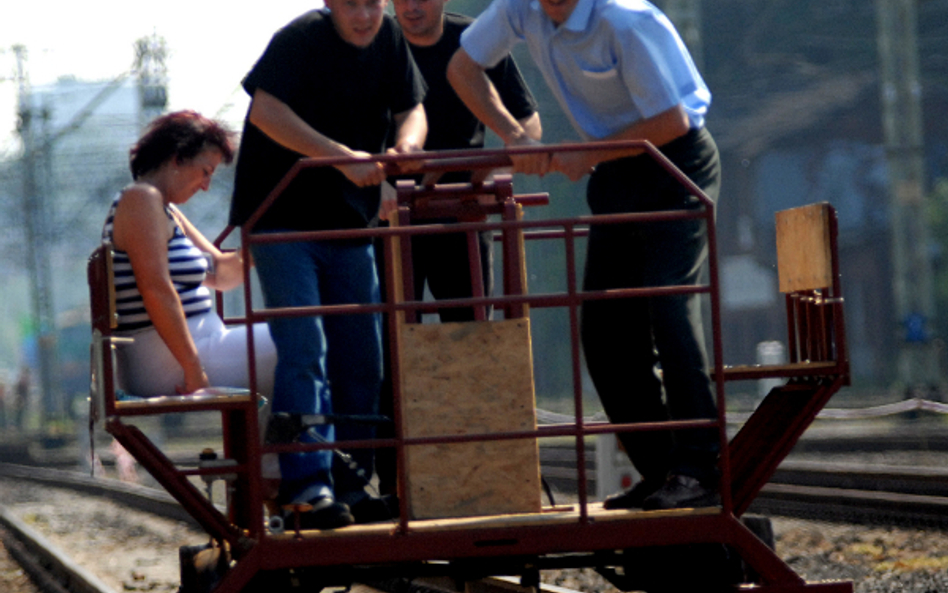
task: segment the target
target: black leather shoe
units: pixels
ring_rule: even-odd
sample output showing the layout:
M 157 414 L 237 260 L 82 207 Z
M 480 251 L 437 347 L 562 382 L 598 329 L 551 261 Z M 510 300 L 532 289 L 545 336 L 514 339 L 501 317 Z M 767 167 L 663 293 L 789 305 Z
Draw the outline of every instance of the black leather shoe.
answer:
M 312 501 L 302 506 L 309 507 L 305 510 L 300 509 L 299 516 L 299 528 L 303 530 L 325 530 L 339 528 L 354 524 L 355 520 L 348 506 L 327 496 Z M 297 510 L 292 507 L 297 505 L 285 505 L 284 510 L 284 522 L 288 529 L 296 529 L 296 515 Z
M 720 500 L 717 491 L 707 488 L 697 479 L 689 476 L 673 474 L 669 476 L 664 485 L 658 490 L 645 498 L 641 507 L 646 510 L 685 508 L 696 508 L 712 506 L 719 506 Z
M 603 502 L 603 508 L 608 510 L 642 508 L 643 502 L 646 498 L 661 488 L 664 482 L 653 480 L 642 480 L 631 488 L 621 493 L 608 496 Z
M 393 495 L 384 495 L 380 497 L 372 497 L 368 496 L 351 505 L 351 511 L 356 523 L 360 524 L 380 522 L 392 520 L 398 518 L 399 514 L 399 505 L 397 496 Z

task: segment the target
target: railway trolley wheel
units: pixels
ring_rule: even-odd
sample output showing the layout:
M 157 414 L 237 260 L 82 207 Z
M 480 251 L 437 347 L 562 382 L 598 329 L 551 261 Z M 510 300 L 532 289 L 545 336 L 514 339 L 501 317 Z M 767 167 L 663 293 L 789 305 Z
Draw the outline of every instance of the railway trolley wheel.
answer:
M 596 570 L 614 586 L 623 591 L 643 591 L 647 593 L 679 593 L 690 590 L 697 590 L 713 593 L 734 590 L 734 586 L 746 582 L 741 559 L 727 545 L 713 544 L 692 544 L 626 549 L 617 557 L 621 559 L 619 566 L 600 567 Z
M 179 547 L 179 555 L 181 583 L 177 593 L 210 593 L 223 576 L 229 567 L 231 558 L 227 549 L 212 541 L 208 544 Z

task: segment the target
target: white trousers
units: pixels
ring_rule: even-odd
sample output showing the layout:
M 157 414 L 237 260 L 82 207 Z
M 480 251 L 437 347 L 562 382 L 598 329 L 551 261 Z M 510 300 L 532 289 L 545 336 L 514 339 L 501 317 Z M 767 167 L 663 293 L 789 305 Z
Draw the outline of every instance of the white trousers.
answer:
M 118 386 L 130 395 L 141 396 L 176 395 L 176 386 L 184 384 L 184 372 L 156 330 L 150 328 L 128 335 L 135 340 L 130 344 L 121 344 L 116 347 Z M 220 387 L 249 388 L 249 368 L 247 352 L 247 329 L 245 325 L 226 326 L 214 311 L 188 319 L 188 326 L 211 386 Z M 275 365 L 277 360 L 276 351 L 265 322 L 253 325 L 257 377 L 257 392 L 268 399 L 272 398 Z

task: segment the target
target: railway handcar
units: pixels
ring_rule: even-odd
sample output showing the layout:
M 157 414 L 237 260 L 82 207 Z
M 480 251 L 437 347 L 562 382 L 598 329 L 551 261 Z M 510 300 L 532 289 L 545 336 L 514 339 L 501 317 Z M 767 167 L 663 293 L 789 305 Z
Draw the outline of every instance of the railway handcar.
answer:
M 387 301 L 381 304 L 272 310 L 255 307 L 250 283 L 245 283 L 245 312 L 229 322 L 252 323 L 277 315 L 332 315 L 383 312 L 387 323 L 394 397 L 393 437 L 343 443 L 346 448 L 394 449 L 397 458 L 399 517 L 391 521 L 323 531 L 302 530 L 269 518 L 260 462 L 263 454 L 333 448 L 341 444 L 266 443 L 260 437 L 259 398 L 253 389 L 145 399 L 117 396 L 112 351 L 121 339 L 113 335 L 114 310 L 109 245 L 97 249 L 88 263 L 93 315 L 93 415 L 210 534 L 211 545 L 182 550 L 182 593 L 289 590 L 316 591 L 323 587 L 438 576 L 464 583 L 495 575 L 516 575 L 524 587 L 536 587 L 543 569 L 594 567 L 620 589 L 656 592 L 721 590 L 850 593 L 849 582 L 806 582 L 792 571 L 744 516 L 753 499 L 829 398 L 849 381 L 834 209 L 825 202 L 782 212 L 776 216 L 780 289 L 786 295 L 789 363 L 775 366 L 724 366 L 722 352 L 715 205 L 649 143 L 609 144 L 615 148 L 641 147 L 702 201 L 696 210 L 525 220 L 523 207 L 545 203 L 545 195 L 516 196 L 509 175 L 469 184 L 398 185 L 398 217 L 388 229 L 254 235 L 252 224 L 294 176 L 307 168 L 337 164 L 331 159 L 302 159 L 240 232 L 242 250 L 260 240 L 379 238 L 385 243 Z M 717 419 L 619 425 L 585 420 L 578 322 L 579 305 L 589 298 L 634 298 L 696 291 L 709 300 Z M 622 431 L 667 429 L 688 430 L 716 427 L 721 440 L 719 506 L 653 511 L 607 510 L 587 496 L 585 454 L 588 437 Z M 639 224 L 688 217 L 707 224 L 709 243 L 708 282 L 703 285 L 583 292 L 577 282 L 577 255 L 589 224 Z M 483 229 L 495 232 L 502 256 L 502 295 L 484 295 L 476 257 L 471 263 L 474 297 L 432 304 L 411 293 L 409 237 L 426 233 L 463 232 L 472 238 Z M 559 309 L 569 319 L 569 344 L 574 415 L 572 422 L 536 425 L 530 325 L 532 310 Z M 179 467 L 133 423 L 138 416 L 210 410 L 222 414 L 222 454 L 194 467 Z M 578 499 L 568 504 L 544 500 L 536 444 L 548 438 L 569 439 L 576 448 Z M 476 170 L 506 165 L 514 151 L 595 149 L 609 146 L 589 144 L 427 154 L 425 171 Z M 734 437 L 727 438 L 724 413 L 729 382 L 782 378 Z M 549 241 L 562 253 L 563 291 L 543 293 L 529 291 L 526 241 Z M 458 324 L 418 324 L 419 313 L 452 306 L 479 307 L 478 321 Z M 218 508 L 195 483 L 198 479 L 227 481 L 227 509 Z M 463 221 L 449 226 L 423 222 L 449 213 Z M 375 158 L 389 165 L 403 157 L 381 154 Z M 308 421 L 358 421 L 366 418 L 315 418 Z M 496 310 L 493 321 L 483 312 L 488 304 Z M 251 342 L 251 385 L 256 385 Z

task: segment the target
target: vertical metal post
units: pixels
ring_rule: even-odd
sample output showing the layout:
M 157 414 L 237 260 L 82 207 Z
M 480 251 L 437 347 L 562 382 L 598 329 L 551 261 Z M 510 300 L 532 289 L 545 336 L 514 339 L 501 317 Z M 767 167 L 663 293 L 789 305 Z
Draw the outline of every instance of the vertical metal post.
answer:
M 40 388 L 42 400 L 40 411 L 40 426 L 47 416 L 63 418 L 65 411 L 59 383 L 56 328 L 52 298 L 52 276 L 50 270 L 49 233 L 47 229 L 48 215 L 44 193 L 41 189 L 38 171 L 48 156 L 49 142 L 38 143 L 34 133 L 35 120 L 37 115 L 47 121 L 49 115 L 46 109 L 39 113 L 34 107 L 25 65 L 26 59 L 26 48 L 17 45 L 14 49 L 17 58 L 18 102 L 19 120 L 17 129 L 24 147 L 22 156 L 24 226 L 26 245 L 26 266 L 30 280 L 33 324 L 37 343 Z
M 877 0 L 877 21 L 884 137 L 889 174 L 894 299 L 897 317 L 905 338 L 900 343 L 898 362 L 898 378 L 906 388 L 938 381 L 936 353 L 926 335 L 935 314 L 932 281 L 932 272 L 928 249 L 928 231 L 924 209 L 924 164 L 922 126 L 922 92 L 919 76 L 916 0 Z
M 135 43 L 135 65 L 138 76 L 139 104 L 139 124 L 142 129 L 153 119 L 162 113 L 167 105 L 167 70 L 165 62 L 168 52 L 164 38 L 154 35 L 138 39 Z

